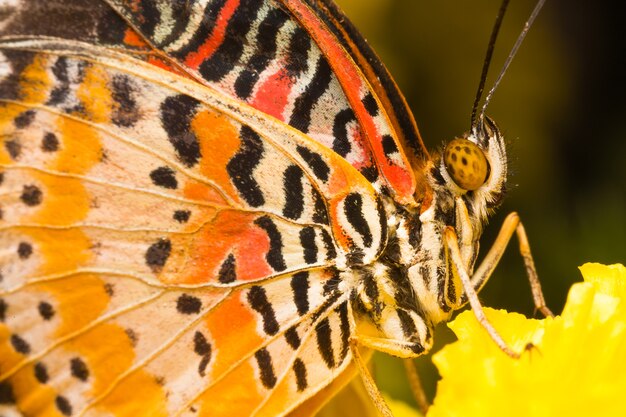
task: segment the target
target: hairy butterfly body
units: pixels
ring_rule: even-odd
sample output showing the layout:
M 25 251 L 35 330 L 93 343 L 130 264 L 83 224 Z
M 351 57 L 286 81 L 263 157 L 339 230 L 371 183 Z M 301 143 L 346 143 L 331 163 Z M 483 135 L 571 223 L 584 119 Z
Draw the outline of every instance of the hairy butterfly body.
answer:
M 473 274 L 482 224 L 503 197 L 507 172 L 504 142 L 495 124 L 484 116 L 467 136 L 450 142 L 440 157 L 427 155 L 411 114 L 390 75 L 346 18 L 329 1 L 275 0 L 160 1 L 156 0 L 21 0 L 6 4 L 0 25 L 0 302 L 0 409 L 4 415 L 48 416 L 308 415 L 351 378 L 360 365 L 358 346 L 408 358 L 420 355 L 432 346 L 432 327 L 468 301 L 468 287 L 480 289 L 500 255 L 496 253 Z M 503 240 L 508 240 L 520 222 L 513 215 Z

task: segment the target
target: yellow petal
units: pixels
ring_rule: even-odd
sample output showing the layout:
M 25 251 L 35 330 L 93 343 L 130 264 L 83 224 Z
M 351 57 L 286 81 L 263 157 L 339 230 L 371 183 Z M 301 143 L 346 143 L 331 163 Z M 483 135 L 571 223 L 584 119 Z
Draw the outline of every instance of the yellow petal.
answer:
M 501 352 L 469 311 L 462 313 L 450 325 L 460 340 L 442 349 L 433 359 L 442 374 L 434 404 L 427 416 L 552 416 L 556 415 L 579 416 L 599 415 L 606 416 L 626 416 L 626 406 L 623 400 L 626 387 L 626 270 L 623 266 L 604 266 L 588 264 L 581 268 L 586 281 L 572 286 L 562 315 L 552 319 L 532 320 L 518 314 L 487 309 L 488 318 L 511 347 L 522 354 L 521 359 L 512 359 Z M 532 343 L 534 347 L 524 352 L 527 343 Z

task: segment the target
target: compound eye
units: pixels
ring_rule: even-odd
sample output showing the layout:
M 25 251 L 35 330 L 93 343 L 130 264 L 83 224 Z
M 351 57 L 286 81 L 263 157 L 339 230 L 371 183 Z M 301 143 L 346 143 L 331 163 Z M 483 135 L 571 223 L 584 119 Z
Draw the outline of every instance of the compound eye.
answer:
M 464 190 L 472 191 L 477 189 L 485 183 L 489 169 L 489 165 L 482 150 L 475 144 L 467 139 L 458 138 L 449 142 L 446 146 L 444 152 L 444 162 L 446 170 L 455 183 Z

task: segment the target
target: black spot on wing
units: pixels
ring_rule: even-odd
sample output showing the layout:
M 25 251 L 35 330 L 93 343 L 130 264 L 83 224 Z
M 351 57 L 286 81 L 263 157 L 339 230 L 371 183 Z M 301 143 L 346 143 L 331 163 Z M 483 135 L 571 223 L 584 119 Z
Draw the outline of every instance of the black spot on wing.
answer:
M 308 265 L 313 264 L 317 262 L 318 249 L 315 241 L 316 233 L 314 227 L 308 227 L 301 229 L 299 234 L 300 242 L 303 249 L 304 260 Z
M 50 303 L 43 301 L 41 301 L 38 306 L 38 311 L 41 317 L 45 320 L 50 320 L 55 314 L 55 313 L 54 309 Z
M 43 198 L 43 194 L 39 187 L 32 185 L 24 185 L 22 192 L 20 196 L 21 201 L 28 206 L 32 207 L 41 204 Z
M 300 358 L 296 358 L 293 364 L 293 369 L 296 379 L 297 390 L 300 392 L 304 391 L 308 385 L 307 378 L 307 374 L 306 367 L 304 363 Z
M 302 181 L 304 174 L 301 168 L 296 165 L 290 165 L 285 171 L 283 175 L 283 187 L 285 194 L 285 204 L 283 208 L 283 215 L 288 218 L 296 220 L 302 215 L 304 208 L 304 193 Z
M 2 381 L 0 384 L 0 404 L 8 405 L 9 404 L 15 404 L 16 400 L 12 385 L 7 381 Z
M 316 338 L 319 352 L 323 360 L 330 370 L 336 366 L 332 344 L 330 323 L 328 318 L 324 318 L 315 326 Z
M 283 248 L 282 237 L 277 227 L 270 217 L 266 216 L 262 216 L 255 220 L 254 223 L 265 231 L 270 241 L 270 245 L 268 253 L 266 255 L 266 260 L 268 263 L 275 271 L 280 272 L 287 268 L 282 251 Z
M 0 322 L 4 322 L 6 319 L 6 312 L 8 308 L 8 305 L 5 300 L 0 298 Z
M 34 366 L 34 374 L 36 379 L 42 384 L 44 384 L 48 382 L 49 378 L 49 376 L 47 368 L 42 362 L 37 362 Z
M 285 338 L 287 342 L 292 348 L 293 350 L 297 350 L 301 344 L 301 340 L 295 326 L 294 326 L 292 327 L 291 327 L 285 331 Z
M 336 153 L 345 158 L 352 149 L 349 136 L 348 124 L 356 120 L 354 113 L 350 108 L 342 110 L 336 114 L 333 124 L 333 136 L 334 138 L 332 148 Z
M 105 283 L 104 285 L 104 289 L 106 293 L 109 297 L 112 297 L 115 293 L 115 286 L 111 283 Z
M 42 140 L 42 142 L 41 149 L 45 152 L 51 153 L 52 152 L 56 152 L 59 148 L 59 141 L 57 137 L 54 133 L 50 132 L 47 132 L 44 136 Z
M 139 337 L 136 331 L 131 328 L 125 328 L 125 333 L 130 342 L 131 346 L 133 347 L 137 346 L 137 345 L 139 338 Z
M 197 138 L 191 129 L 191 122 L 197 108 L 201 104 L 197 100 L 183 94 L 179 95 L 167 97 L 160 106 L 161 118 L 162 126 L 167 133 L 169 141 L 173 146 L 179 160 L 188 167 L 196 165 L 201 157 L 200 146 Z
M 8 140 L 4 142 L 5 148 L 11 159 L 15 161 L 16 160 L 20 157 L 22 149 L 22 146 L 20 142 L 16 140 Z
M 269 389 L 273 388 L 277 384 L 277 379 L 275 374 L 271 356 L 269 352 L 264 348 L 263 348 L 255 352 L 255 358 L 257 362 L 260 372 L 261 381 L 264 386 Z
M 308 132 L 311 121 L 311 113 L 315 105 L 324 92 L 328 89 L 331 79 L 332 72 L 330 67 L 325 58 L 321 56 L 318 61 L 315 72 L 311 81 L 302 94 L 295 99 L 293 112 L 289 121 L 290 125 L 304 133 Z
M 187 210 L 176 210 L 173 215 L 173 219 L 179 223 L 187 223 L 191 215 L 191 211 Z
M 263 3 L 256 0 L 242 0 L 236 9 L 233 15 L 228 22 L 224 39 L 220 44 L 216 51 L 206 60 L 200 64 L 198 70 L 203 77 L 209 81 L 219 81 L 237 65 L 241 58 L 248 33 L 250 31 L 252 24 L 255 20 L 258 12 Z
M 176 307 L 178 312 L 185 315 L 198 314 L 202 307 L 202 303 L 200 299 L 194 296 L 187 294 L 183 294 L 178 297 Z
M 309 304 L 308 292 L 309 288 L 309 273 L 305 271 L 296 273 L 292 276 L 291 283 L 291 287 L 293 294 L 293 300 L 296 307 L 299 315 L 301 316 L 307 313 L 310 307 Z
M 72 407 L 69 401 L 66 397 L 59 395 L 55 397 L 55 404 L 57 408 L 61 413 L 62 414 L 66 416 L 71 416 L 72 414 Z
M 12 346 L 15 351 L 21 354 L 26 355 L 30 353 L 31 352 L 31 348 L 28 342 L 20 336 L 16 334 L 12 334 L 14 335 L 11 335 L 10 340 Z
M 363 240 L 363 244 L 367 247 L 371 247 L 373 241 L 373 237 L 369 226 L 363 214 L 363 203 L 362 196 L 357 193 L 351 193 L 346 196 L 344 204 L 344 213 L 349 223 L 362 238 Z
M 89 375 L 89 371 L 85 362 L 80 358 L 76 357 L 71 359 L 70 364 L 70 368 L 72 376 L 79 380 L 84 382 L 88 379 Z
M 20 242 L 18 245 L 17 253 L 19 258 L 23 260 L 27 259 L 31 256 L 33 252 L 32 245 L 26 242 Z
M 373 165 L 371 166 L 367 166 L 360 169 L 359 172 L 371 183 L 373 183 L 378 179 L 379 175 L 378 169 Z
M 369 115 L 373 117 L 377 116 L 379 112 L 379 108 L 377 103 L 374 97 L 371 92 L 368 92 L 364 98 L 362 100 L 362 104 L 363 102 L 365 108 Z
M 138 121 L 140 116 L 135 98 L 136 88 L 131 81 L 126 75 L 116 74 L 112 79 L 110 83 L 111 97 L 115 103 L 111 117 L 111 120 L 115 125 L 126 128 L 131 127 Z
M 235 91 L 238 97 L 245 100 L 249 97 L 261 74 L 275 57 L 277 49 L 277 38 L 278 32 L 288 18 L 287 14 L 281 9 L 273 8 L 268 13 L 259 25 L 258 31 L 256 37 L 256 49 L 253 56 L 249 59 L 246 67 L 238 77 L 234 84 Z
M 236 260 L 233 254 L 229 254 L 220 267 L 218 274 L 218 278 L 219 282 L 225 284 L 234 282 L 236 279 Z
M 154 169 L 150 173 L 150 177 L 153 184 L 160 187 L 168 189 L 176 189 L 178 186 L 178 182 L 176 178 L 175 173 L 170 167 L 165 166 Z
M 302 146 L 297 146 L 297 150 L 298 154 L 302 157 L 305 162 L 312 170 L 314 175 L 319 179 L 324 182 L 328 181 L 330 173 L 330 168 L 319 154 L 314 152 L 307 148 Z
M 31 109 L 32 110 L 27 110 L 19 114 L 13 121 L 14 124 L 16 128 L 21 129 L 28 127 L 33 121 L 36 115 L 35 111 Z
M 194 335 L 194 352 L 201 356 L 211 355 L 211 346 L 206 338 L 200 331 L 196 331 Z
M 153 271 L 151 272 L 157 273 L 161 271 L 170 255 L 171 251 L 171 243 L 169 239 L 161 238 L 156 242 L 151 245 L 146 252 L 145 257 L 146 263 L 148 267 Z
M 241 145 L 239 150 L 231 159 L 225 167 L 233 183 L 241 196 L 247 204 L 253 207 L 258 207 L 266 203 L 259 185 L 253 176 L 253 172 L 263 157 L 264 151 L 263 143 L 260 136 L 248 126 L 244 125 L 240 130 Z
M 263 330 L 269 335 L 273 335 L 277 333 L 279 329 L 279 325 L 276 318 L 273 306 L 268 300 L 266 292 L 264 288 L 260 286 L 254 286 L 250 288 L 247 297 L 248 301 L 251 307 L 261 315 L 263 322 Z
M 206 356 L 202 357 L 198 366 L 198 372 L 200 376 L 205 376 L 206 372 L 206 369 L 210 361 L 210 356 Z
M 383 151 L 388 158 L 391 154 L 399 152 L 399 151 L 395 142 L 392 136 L 387 134 L 382 136 L 382 141 Z
M 194 335 L 194 352 L 202 357 L 198 366 L 198 372 L 200 376 L 205 376 L 206 368 L 211 360 L 212 350 L 210 343 L 208 342 L 206 338 L 201 332 L 197 331 Z

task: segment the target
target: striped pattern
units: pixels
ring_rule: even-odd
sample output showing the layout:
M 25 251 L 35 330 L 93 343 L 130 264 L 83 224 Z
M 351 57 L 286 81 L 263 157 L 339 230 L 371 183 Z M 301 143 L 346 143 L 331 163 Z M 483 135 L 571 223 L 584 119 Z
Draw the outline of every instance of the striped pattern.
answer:
M 278 388 L 310 396 L 347 367 L 347 295 L 321 284 L 336 281 L 337 272 L 320 270 L 353 252 L 378 251 L 384 237 L 345 239 L 358 225 L 344 213 L 346 201 L 361 196 L 361 219 L 373 215 L 372 224 L 382 224 L 382 215 L 372 188 L 348 163 L 290 132 L 268 141 L 259 122 L 241 123 L 243 112 L 226 113 L 202 99 L 152 83 L 131 71 L 119 72 L 117 60 L 102 64 L 82 60 L 80 48 L 73 56 L 24 52 L 19 44 L 6 43 L 0 46 L 9 74 L 2 82 L 2 160 L 3 214 L 0 241 L 7 250 L 1 262 L 3 319 L 3 357 L 0 378 L 10 386 L 12 402 L 23 409 L 26 389 L 17 381 L 36 379 L 27 386 L 39 403 L 66 415 L 97 415 L 100 409 L 119 415 L 136 412 L 136 405 L 115 400 L 122 393 L 141 388 L 156 414 L 177 409 L 211 409 L 215 393 L 228 387 L 227 380 L 243 373 L 260 382 L 259 390 L 246 406 L 261 407 Z M 234 332 L 244 326 L 255 335 L 241 352 L 232 347 Z M 92 305 L 79 322 L 66 323 L 81 298 Z M 97 338 L 113 339 L 115 351 L 85 348 Z M 292 363 L 283 370 L 274 359 L 287 349 L 293 353 Z M 46 330 L 23 319 L 35 307 Z M 226 289 L 251 280 L 264 283 L 245 290 Z M 187 349 L 192 360 L 175 366 L 173 359 Z M 79 160 L 71 157 L 81 144 L 90 146 Z M 225 329 L 222 320 L 241 310 L 240 326 L 234 316 Z M 112 367 L 102 358 L 120 355 L 119 366 Z M 66 245 L 63 263 L 58 260 L 59 241 Z M 200 122 L 208 123 L 220 133 L 212 136 Z M 197 389 L 180 389 L 179 378 Z M 314 366 L 321 360 L 328 364 L 325 372 Z M 236 363 L 247 356 L 249 360 L 243 369 Z M 147 324 L 145 317 L 152 317 L 160 326 Z M 283 180 L 269 182 L 278 171 Z M 281 277 L 272 284 L 263 281 L 273 277 Z M 284 296 L 292 293 L 291 308 Z M 290 277 L 289 272 L 307 268 Z M 331 217 L 334 210 L 345 214 Z
M 141 52 L 137 57 L 179 73 L 182 67 L 187 74 L 292 126 L 341 155 L 379 188 L 384 185 L 395 191 L 395 199 L 410 204 L 415 185 L 409 165 L 402 152 L 385 152 L 382 144 L 391 140 L 398 149 L 397 132 L 390 122 L 392 107 L 382 111 L 376 95 L 372 93 L 370 83 L 348 56 L 342 57 L 346 62 L 341 66 L 353 68 L 349 76 L 337 77 L 332 60 L 340 59 L 322 46 L 288 11 L 281 1 L 237 0 L 175 2 L 108 0 L 108 4 L 134 26 L 135 31 L 128 28 L 123 20 L 109 9 L 85 0 L 71 0 L 71 7 L 80 16 L 87 15 L 84 25 L 65 28 L 46 25 L 47 19 L 35 27 L 26 23 L 42 9 L 29 3 L 23 6 L 25 24 L 18 19 L 6 31 L 13 34 L 56 36 L 124 48 L 130 51 L 157 49 L 165 52 L 175 64 L 165 62 L 160 58 Z M 65 1 L 58 8 L 70 7 Z M 359 91 L 352 97 L 352 90 Z
M 371 337 L 370 347 L 403 357 L 416 357 L 431 348 L 433 327 L 466 302 L 442 234 L 452 226 L 459 237 L 464 266 L 473 271 L 483 221 L 505 194 L 506 158 L 502 137 L 489 119 L 485 130 L 467 136 L 484 151 L 492 172 L 484 185 L 469 194 L 458 188 L 438 159 L 429 159 L 405 102 L 386 70 L 353 27 L 329 1 L 285 0 L 101 0 L 20 0 L 5 6 L 0 32 L 0 414 L 43 416 L 259 416 L 310 415 L 355 374 L 350 347 L 351 338 Z

